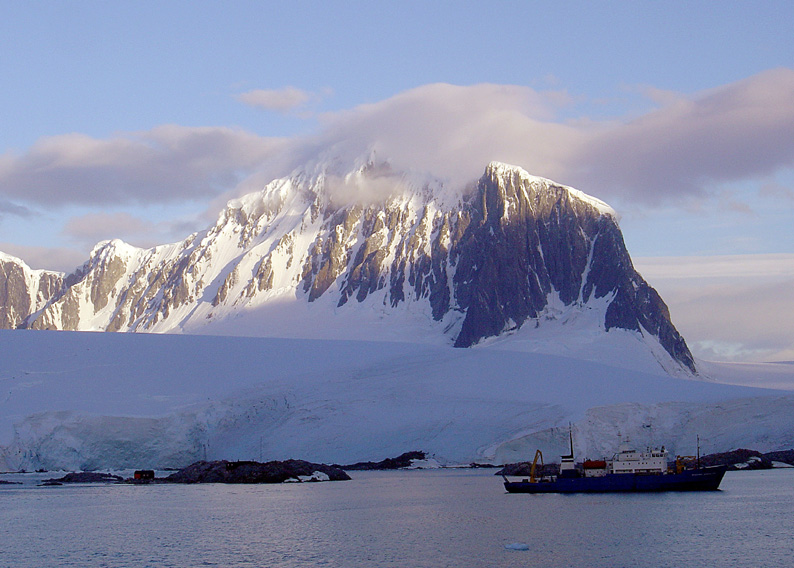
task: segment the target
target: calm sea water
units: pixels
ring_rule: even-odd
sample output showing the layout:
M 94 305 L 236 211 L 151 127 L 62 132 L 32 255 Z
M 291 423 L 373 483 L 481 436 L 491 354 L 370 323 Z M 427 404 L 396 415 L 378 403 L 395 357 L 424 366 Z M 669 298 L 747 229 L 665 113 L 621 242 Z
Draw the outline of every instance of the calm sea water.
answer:
M 48 566 L 167 567 L 221 566 L 226 567 L 519 567 L 529 566 L 614 567 L 656 566 L 787 567 L 794 566 L 794 469 L 759 472 L 728 472 L 719 492 L 616 495 L 512 495 L 504 492 L 500 479 L 487 470 L 460 470 L 353 473 L 354 482 L 249 486 L 208 485 L 186 486 L 150 486 L 98 485 L 39 487 L 27 476 L 23 486 L 0 486 L 0 566 L 20 568 Z M 514 543 L 527 550 L 509 550 Z

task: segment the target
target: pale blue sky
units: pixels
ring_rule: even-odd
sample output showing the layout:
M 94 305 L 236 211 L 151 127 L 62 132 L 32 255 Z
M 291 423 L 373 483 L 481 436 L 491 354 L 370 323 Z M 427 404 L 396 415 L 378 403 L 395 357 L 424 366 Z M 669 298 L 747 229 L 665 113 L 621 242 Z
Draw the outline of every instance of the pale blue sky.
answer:
M 169 122 L 187 126 L 238 125 L 263 135 L 290 135 L 311 128 L 302 121 L 264 115 L 237 103 L 231 95 L 248 89 L 294 87 L 317 93 L 329 88 L 333 93 L 318 104 L 318 110 L 338 110 L 384 99 L 410 88 L 437 81 L 465 85 L 484 82 L 564 89 L 582 100 L 581 108 L 589 115 L 617 114 L 648 109 L 632 90 L 644 85 L 686 93 L 717 87 L 775 67 L 791 67 L 794 56 L 790 31 L 794 10 L 792 2 L 395 2 L 381 7 L 369 2 L 29 2 L 3 1 L 0 25 L 4 148 L 22 151 L 41 136 L 77 132 L 103 137 L 118 131 L 144 130 Z
M 226 198 L 263 180 L 243 182 L 275 153 L 355 136 L 371 142 L 381 134 L 378 126 L 395 120 L 417 125 L 417 137 L 438 104 L 449 115 L 438 121 L 437 135 L 471 136 L 471 155 L 459 159 L 509 158 L 532 172 L 575 186 L 612 204 L 622 216 L 622 228 L 633 257 L 787 254 L 794 273 L 794 2 L 0 2 L 0 250 L 22 257 L 34 267 L 67 270 L 81 262 L 97 240 L 118 236 L 141 247 L 184 237 L 208 225 Z M 520 127 L 494 119 L 489 133 L 496 137 L 507 124 L 504 140 L 486 147 L 478 144 L 492 103 L 495 110 L 518 113 Z M 384 146 L 408 155 L 384 125 Z M 450 172 L 455 166 L 449 156 L 438 158 Z M 478 127 L 456 128 L 472 116 Z M 443 82 L 463 88 L 453 91 L 434 85 Z

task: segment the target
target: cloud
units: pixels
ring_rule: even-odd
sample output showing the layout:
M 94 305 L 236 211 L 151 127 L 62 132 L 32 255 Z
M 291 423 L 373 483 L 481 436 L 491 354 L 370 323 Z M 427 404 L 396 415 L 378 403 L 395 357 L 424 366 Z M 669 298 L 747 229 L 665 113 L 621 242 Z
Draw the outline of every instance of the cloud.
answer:
M 191 232 L 182 221 L 155 223 L 130 214 L 125 211 L 107 213 L 103 212 L 94 212 L 70 218 L 64 226 L 61 232 L 62 236 L 85 249 L 91 249 L 96 242 L 118 238 L 138 247 L 149 248 L 157 245 L 182 239 Z
M 233 186 L 249 173 L 259 167 L 278 149 L 284 146 L 284 140 L 263 138 L 239 129 L 219 127 L 190 128 L 166 124 L 148 131 L 118 135 L 108 139 L 96 139 L 81 133 L 42 138 L 24 154 L 17 156 L 6 154 L 0 157 L 0 194 L 8 200 L 54 206 L 70 204 L 87 204 L 95 206 L 138 203 L 163 203 L 207 198 Z
M 271 90 L 267 89 L 262 89 L 247 91 L 236 96 L 236 99 L 245 104 L 256 108 L 284 113 L 297 109 L 303 106 L 314 97 L 312 94 L 294 87 L 289 86 L 282 89 Z
M 353 161 L 374 151 L 377 157 L 389 160 L 395 169 L 428 171 L 462 185 L 478 178 L 490 160 L 504 161 L 608 200 L 615 198 L 646 205 L 697 203 L 724 196 L 726 208 L 746 207 L 729 195 L 727 184 L 770 175 L 780 169 L 794 167 L 794 70 L 776 69 L 690 97 L 643 86 L 642 91 L 659 106 L 653 111 L 621 120 L 562 119 L 575 111 L 580 100 L 561 90 L 539 91 L 528 87 L 485 84 L 466 86 L 433 83 L 406 91 L 382 101 L 319 116 L 319 130 L 313 135 L 282 139 L 264 138 L 240 129 L 217 127 L 194 128 L 166 125 L 145 132 L 123 133 L 103 140 L 80 134 L 43 138 L 22 155 L 0 155 L 0 202 L 19 207 L 15 212 L 22 215 L 25 205 L 55 207 L 70 204 L 89 204 L 95 207 L 223 199 L 261 188 L 268 181 L 307 161 L 328 158 Z M 246 103 L 278 110 L 289 110 L 304 104 L 312 95 L 291 87 L 283 89 L 250 91 L 238 96 Z
M 31 217 L 34 213 L 28 208 L 10 201 L 0 200 L 0 219 L 5 215 L 13 215 L 19 217 Z
M 794 254 L 784 253 L 771 254 L 697 256 L 675 257 L 642 257 L 635 260 L 635 264 L 642 273 L 645 278 L 653 280 L 678 281 L 686 281 L 707 284 L 714 281 L 744 279 L 760 283 L 774 282 L 783 279 L 794 279 Z
M 641 116 L 620 120 L 560 119 L 561 110 L 575 109 L 577 100 L 563 91 L 539 91 L 526 87 L 485 84 L 464 87 L 445 84 L 433 84 L 415 88 L 379 102 L 321 116 L 322 131 L 295 144 L 296 154 L 352 157 L 374 150 L 382 157 L 390 159 L 395 168 L 425 170 L 461 183 L 477 178 L 491 159 L 520 165 L 535 175 L 547 177 L 603 197 L 654 205 L 715 197 L 719 185 L 768 175 L 794 164 L 794 70 L 776 69 L 689 97 L 646 87 L 642 91 L 659 107 Z
M 745 255 L 651 258 L 635 258 L 636 268 L 662 296 L 670 309 L 673 322 L 685 338 L 697 357 L 715 360 L 774 361 L 791 360 L 794 353 L 794 328 L 791 324 L 789 314 L 794 313 L 794 254 L 763 254 L 759 255 Z
M 43 269 L 68 273 L 72 272 L 75 268 L 83 264 L 87 259 L 86 253 L 79 250 L 62 247 L 51 247 L 27 246 L 9 242 L 0 242 L 0 251 L 23 260 L 31 269 Z
M 351 110 L 321 115 L 322 130 L 320 134 L 308 140 L 320 154 L 349 157 L 375 150 L 378 155 L 390 160 L 395 169 L 427 171 L 460 182 L 467 182 L 477 178 L 491 160 L 499 160 L 524 166 L 539 175 L 553 175 L 562 172 L 562 160 L 568 153 L 568 147 L 577 143 L 580 136 L 576 129 L 553 121 L 557 109 L 570 103 L 570 99 L 565 92 L 539 92 L 527 87 L 484 84 L 465 87 L 443 84 L 433 84 L 412 89 L 381 102 L 359 106 Z
M 767 175 L 794 164 L 794 70 L 776 69 L 689 98 L 665 96 L 662 108 L 624 123 L 605 124 L 586 134 L 586 141 L 569 156 L 570 175 L 575 184 L 591 184 L 601 192 L 622 195 L 645 202 L 659 202 L 683 196 L 702 196 L 714 184 Z
M 794 201 L 794 189 L 773 181 L 770 181 L 763 183 L 759 190 L 759 195 L 766 198 L 777 199 L 781 198 L 788 201 Z

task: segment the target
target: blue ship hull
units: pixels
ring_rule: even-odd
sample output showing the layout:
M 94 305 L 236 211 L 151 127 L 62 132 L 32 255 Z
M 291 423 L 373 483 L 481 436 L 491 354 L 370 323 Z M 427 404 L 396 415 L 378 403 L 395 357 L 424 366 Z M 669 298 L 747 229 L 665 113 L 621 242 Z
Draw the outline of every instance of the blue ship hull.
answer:
M 505 479 L 505 489 L 511 493 L 593 493 L 618 492 L 698 491 L 717 490 L 726 471 L 726 466 L 716 466 L 699 469 L 687 470 L 680 473 L 668 474 L 641 474 L 627 473 L 609 474 L 599 477 L 557 478 L 550 481 L 509 481 Z

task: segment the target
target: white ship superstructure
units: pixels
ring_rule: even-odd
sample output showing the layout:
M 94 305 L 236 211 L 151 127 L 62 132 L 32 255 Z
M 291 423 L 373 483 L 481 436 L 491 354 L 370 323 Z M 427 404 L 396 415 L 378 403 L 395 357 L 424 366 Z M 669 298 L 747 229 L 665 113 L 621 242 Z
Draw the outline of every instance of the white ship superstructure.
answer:
M 660 449 L 646 449 L 646 451 L 628 450 L 622 450 L 614 455 L 612 459 L 606 462 L 607 472 L 612 473 L 655 474 L 666 473 L 668 469 L 668 453 L 664 447 Z

